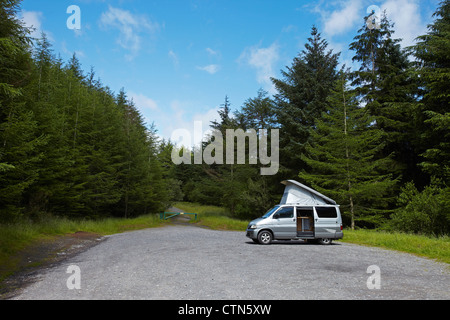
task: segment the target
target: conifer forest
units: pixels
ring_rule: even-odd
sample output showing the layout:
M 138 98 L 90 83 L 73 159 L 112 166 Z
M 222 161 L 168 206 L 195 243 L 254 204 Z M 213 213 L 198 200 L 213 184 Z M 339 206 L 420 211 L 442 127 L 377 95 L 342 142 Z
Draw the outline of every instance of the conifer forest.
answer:
M 284 187 L 280 182 L 284 180 L 296 180 L 336 200 L 341 206 L 345 227 L 390 230 L 438 236 L 450 234 L 450 0 L 441 1 L 435 13 L 433 22 L 411 47 L 402 48 L 387 14 L 383 15 L 379 28 L 369 28 L 363 19 L 349 46 L 359 70 L 340 65 L 340 53 L 332 51 L 318 28 L 311 26 L 310 36 L 303 49 L 273 82 L 278 93 L 271 95 L 262 89 L 232 112 L 233 97 L 227 96 L 226 87 L 220 111 L 211 127 L 225 134 L 227 129 L 279 129 L 280 169 L 276 175 L 262 176 L 258 165 L 250 164 L 174 164 L 171 157 L 175 144 L 157 137 L 158 123 L 146 123 L 137 106 L 124 89 L 115 93 L 96 76 L 95 67 L 85 70 L 75 54 L 69 61 L 63 61 L 44 32 L 38 40 L 31 37 L 31 32 L 17 17 L 22 0 L 0 0 L 0 224 L 23 220 L 37 220 L 51 216 L 78 219 L 125 218 L 164 211 L 178 200 L 225 207 L 233 218 L 248 220 L 261 216 L 282 198 Z M 210 140 L 197 148 L 205 148 Z

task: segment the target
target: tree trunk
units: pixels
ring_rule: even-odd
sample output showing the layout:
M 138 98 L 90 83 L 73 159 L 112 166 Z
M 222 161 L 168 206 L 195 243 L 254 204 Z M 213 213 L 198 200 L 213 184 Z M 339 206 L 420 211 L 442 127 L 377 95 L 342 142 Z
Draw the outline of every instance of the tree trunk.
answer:
M 346 142 L 346 151 L 347 169 L 346 167 L 347 175 L 348 188 L 349 196 L 350 207 L 351 217 L 351 228 L 353 231 L 355 227 L 354 214 L 354 206 L 352 192 L 352 188 L 350 170 L 349 159 L 350 161 L 350 154 L 348 145 L 347 140 L 348 131 L 347 114 L 347 110 L 345 94 L 345 83 L 344 81 L 343 88 L 343 93 L 344 115 L 344 131 Z

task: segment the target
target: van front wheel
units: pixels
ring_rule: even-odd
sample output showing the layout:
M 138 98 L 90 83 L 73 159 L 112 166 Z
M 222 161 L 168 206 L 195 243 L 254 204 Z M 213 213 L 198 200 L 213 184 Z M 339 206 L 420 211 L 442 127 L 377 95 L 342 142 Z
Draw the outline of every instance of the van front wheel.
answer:
M 263 245 L 267 245 L 271 243 L 273 239 L 271 232 L 267 231 L 263 231 L 259 233 L 258 238 L 259 243 Z
M 332 239 L 326 238 L 322 238 L 324 239 L 320 239 L 318 240 L 319 244 L 324 245 L 331 245 L 332 241 Z

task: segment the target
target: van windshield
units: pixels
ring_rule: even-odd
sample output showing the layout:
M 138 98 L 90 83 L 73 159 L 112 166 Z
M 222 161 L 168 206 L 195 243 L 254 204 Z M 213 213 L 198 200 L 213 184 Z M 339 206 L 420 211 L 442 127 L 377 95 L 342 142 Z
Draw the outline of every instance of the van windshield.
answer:
M 277 209 L 279 209 L 280 206 L 275 206 L 275 207 L 269 210 L 262 218 L 267 219 L 265 218 L 269 218 Z

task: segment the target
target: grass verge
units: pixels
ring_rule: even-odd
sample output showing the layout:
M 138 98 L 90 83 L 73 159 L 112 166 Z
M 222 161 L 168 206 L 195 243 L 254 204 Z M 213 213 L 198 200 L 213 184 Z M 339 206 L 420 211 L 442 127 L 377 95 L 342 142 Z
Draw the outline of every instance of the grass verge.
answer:
M 437 260 L 438 261 L 450 264 L 450 237 L 447 236 L 438 238 L 419 235 L 392 232 L 385 232 L 370 230 L 357 230 L 353 231 L 345 229 L 343 242 L 351 243 L 394 250 L 412 254 Z

